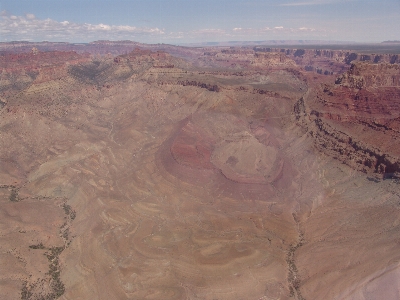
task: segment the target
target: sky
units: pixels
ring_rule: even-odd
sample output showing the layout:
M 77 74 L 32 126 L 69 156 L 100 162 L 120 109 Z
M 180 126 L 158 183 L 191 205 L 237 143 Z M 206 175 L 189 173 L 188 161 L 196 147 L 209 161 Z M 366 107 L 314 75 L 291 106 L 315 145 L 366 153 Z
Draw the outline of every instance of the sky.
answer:
M 97 40 L 130 40 L 146 43 L 163 43 L 176 44 L 227 41 L 303 40 L 343 41 L 354 42 L 379 42 L 387 40 L 400 40 L 400 0 L 228 0 L 74 0 L 0 0 L 0 42 L 17 41 L 38 41 L 89 42 Z

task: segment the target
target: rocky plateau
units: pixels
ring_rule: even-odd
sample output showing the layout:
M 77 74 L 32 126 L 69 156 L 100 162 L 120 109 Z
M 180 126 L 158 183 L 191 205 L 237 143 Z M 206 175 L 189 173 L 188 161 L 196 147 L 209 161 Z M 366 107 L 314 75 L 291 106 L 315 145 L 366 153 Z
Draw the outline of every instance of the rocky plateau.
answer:
M 0 299 L 256 299 L 400 299 L 400 68 L 397 53 L 364 53 L 351 50 L 274 48 L 267 46 L 243 47 L 186 47 L 166 45 L 147 45 L 128 41 L 116 42 L 101 41 L 87 44 L 13 42 L 0 44 L 0 265 Z

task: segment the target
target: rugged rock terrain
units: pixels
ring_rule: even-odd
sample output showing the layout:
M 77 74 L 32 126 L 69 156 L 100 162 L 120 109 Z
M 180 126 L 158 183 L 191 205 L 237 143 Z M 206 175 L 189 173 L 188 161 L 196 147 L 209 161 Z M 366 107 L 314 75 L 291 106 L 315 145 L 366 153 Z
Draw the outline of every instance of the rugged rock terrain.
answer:
M 400 92 L 399 87 L 400 69 L 398 64 L 372 64 L 360 62 L 352 65 L 349 71 L 341 75 L 336 79 L 335 84 L 322 84 L 308 91 L 308 93 L 296 103 L 295 108 L 300 122 L 316 140 L 316 144 L 320 150 L 342 161 L 355 168 L 368 173 L 372 172 L 382 174 L 384 178 L 393 176 L 393 174 L 400 171 L 400 154 L 399 150 L 400 134 Z
M 135 46 L 128 54 L 100 56 L 67 52 L 40 52 L 2 57 L 0 128 L 0 263 L 4 268 L 0 275 L 0 299 L 364 299 L 398 299 L 400 221 L 398 182 L 399 98 L 398 65 L 357 63 L 342 75 L 326 75 L 305 71 L 292 55 L 281 52 L 260 53 L 250 49 L 212 48 L 153 51 Z M 346 71 L 346 62 L 336 62 Z

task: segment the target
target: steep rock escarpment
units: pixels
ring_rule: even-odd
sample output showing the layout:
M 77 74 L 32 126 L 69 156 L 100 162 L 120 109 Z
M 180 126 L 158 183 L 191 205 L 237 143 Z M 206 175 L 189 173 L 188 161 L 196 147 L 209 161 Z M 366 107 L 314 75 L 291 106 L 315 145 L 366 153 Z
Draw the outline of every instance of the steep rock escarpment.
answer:
M 397 178 L 400 171 L 400 90 L 399 86 L 400 70 L 399 65 L 358 63 L 353 65 L 348 72 L 337 78 L 335 84 L 318 86 L 312 89 L 301 99 L 297 102 L 294 109 L 297 116 L 298 123 L 306 129 L 309 135 L 313 137 L 316 147 L 321 151 L 357 169 L 367 173 L 372 172 L 383 174 L 383 178 Z
M 380 87 L 400 87 L 400 64 L 374 64 L 359 62 L 360 63 L 353 64 L 348 72 L 337 78 L 336 83 L 337 84 L 345 87 L 361 89 L 363 88 Z
M 35 48 L 29 53 L 8 53 L 0 56 L 0 92 L 5 96 L 17 93 L 24 89 L 28 88 L 33 83 L 38 84 L 60 79 L 67 76 L 68 67 L 84 63 L 90 61 L 90 55 L 87 53 L 82 55 L 72 51 L 66 52 L 59 51 L 49 52 L 38 52 Z
M 68 67 L 64 77 L 33 83 L 16 94 L 1 96 L 6 104 L 1 111 L 0 166 L 0 214 L 4 224 L 0 236 L 1 253 L 0 264 L 5 266 L 1 275 L 0 299 L 16 299 L 20 295 L 26 299 L 84 298 L 177 299 L 232 299 L 289 298 L 286 250 L 296 244 L 297 234 L 289 208 L 293 206 L 296 185 L 290 185 L 297 171 L 291 169 L 291 157 L 282 150 L 288 147 L 278 126 L 290 112 L 293 103 L 301 96 L 304 83 L 291 71 L 252 73 L 246 77 L 222 72 L 217 68 L 214 75 L 195 68 L 183 70 L 184 62 L 166 54 L 139 50 L 119 57 L 98 59 Z M 69 205 L 76 211 L 76 218 L 70 230 L 68 217 L 58 206 L 69 212 Z M 275 84 L 282 77 L 291 89 L 288 93 L 282 85 Z M 68 247 L 62 243 L 69 237 L 75 238 Z M 275 117 L 269 124 L 264 120 L 270 116 Z M 88 286 L 100 287 L 94 293 Z M 221 87 L 219 92 L 213 91 L 214 86 Z
M 272 54 L 277 52 L 285 54 L 289 58 L 294 60 L 298 66 L 300 66 L 306 71 L 313 72 L 325 75 L 334 75 L 341 74 L 347 71 L 352 63 L 364 62 L 372 64 L 380 64 L 384 65 L 389 64 L 397 64 L 400 62 L 400 58 L 398 54 L 378 53 L 363 53 L 361 49 L 360 51 L 339 49 L 335 50 L 329 49 L 315 49 L 289 48 L 291 49 L 283 48 L 276 48 L 257 46 L 252 49 L 257 53 L 268 53 Z
M 342 83 L 334 84 L 336 78 L 301 71 L 285 53 L 255 54 L 245 49 L 209 48 L 210 59 L 199 56 L 199 63 L 192 65 L 167 53 L 138 50 L 116 57 L 109 55 L 74 64 L 57 59 L 58 53 L 32 53 L 32 63 L 37 56 L 57 57 L 40 63 L 36 79 L 25 87 L 5 88 L 0 95 L 0 251 L 0 299 L 151 299 L 283 299 L 397 299 L 398 291 L 400 224 L 399 188 L 391 181 L 376 182 L 312 148 L 311 137 L 301 136 L 293 121 L 303 126 L 315 140 L 318 149 L 358 168 L 387 174 L 398 169 L 399 91 L 397 86 L 387 84 L 389 71 L 377 72 L 382 79 L 370 84 L 367 64 L 358 74 L 353 70 L 346 75 L 364 78 L 361 90 Z M 113 43 L 105 41 L 94 43 L 100 52 L 116 51 L 134 44 L 127 42 Z M 15 63 L 15 68 L 25 63 L 22 56 Z M 53 68 L 62 72 L 46 73 L 44 68 Z M 27 79 L 15 73 L 15 82 Z M 291 114 L 295 104 L 296 118 Z

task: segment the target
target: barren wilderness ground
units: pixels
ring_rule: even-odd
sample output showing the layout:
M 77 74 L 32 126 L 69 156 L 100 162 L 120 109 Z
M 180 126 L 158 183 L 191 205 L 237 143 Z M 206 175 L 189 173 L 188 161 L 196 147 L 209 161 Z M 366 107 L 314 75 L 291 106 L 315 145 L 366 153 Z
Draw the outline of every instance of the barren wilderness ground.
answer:
M 21 42 L 0 44 L 0 299 L 230 299 L 298 299 L 400 299 L 400 59 L 398 54 L 378 47 L 358 50 L 312 47 L 305 48 L 258 46 L 185 47 L 101 41 L 83 45 Z

